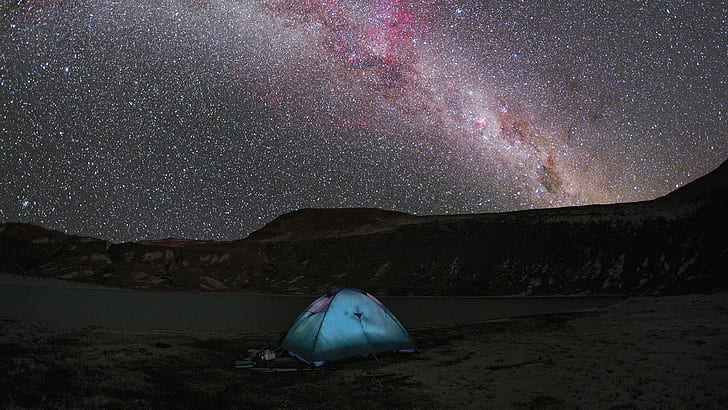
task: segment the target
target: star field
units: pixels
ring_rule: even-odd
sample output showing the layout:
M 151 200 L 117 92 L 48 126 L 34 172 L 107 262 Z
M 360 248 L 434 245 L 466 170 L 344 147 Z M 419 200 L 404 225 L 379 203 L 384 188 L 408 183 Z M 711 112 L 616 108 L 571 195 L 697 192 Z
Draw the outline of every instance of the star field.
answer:
M 240 239 L 282 213 L 306 207 L 375 207 L 419 214 L 469 213 L 642 200 L 660 196 L 714 169 L 728 157 L 726 118 L 728 99 L 728 11 L 722 2 L 662 1 L 590 1 L 549 4 L 545 2 L 397 0 L 121 1 L 20 0 L 0 2 L 0 221 L 30 222 L 71 233 L 94 236 L 118 242 L 153 238 Z

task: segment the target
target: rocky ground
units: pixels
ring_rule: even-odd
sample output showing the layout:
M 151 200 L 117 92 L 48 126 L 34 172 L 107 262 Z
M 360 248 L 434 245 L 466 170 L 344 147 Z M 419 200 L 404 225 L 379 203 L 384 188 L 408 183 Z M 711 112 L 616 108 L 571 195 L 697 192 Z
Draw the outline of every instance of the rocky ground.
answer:
M 630 298 L 619 304 L 584 312 L 523 318 L 465 326 L 434 329 L 415 329 L 410 332 L 420 348 L 418 353 L 339 363 L 308 371 L 289 357 L 275 362 L 275 368 L 301 368 L 290 372 L 263 372 L 234 368 L 234 361 L 245 357 L 248 348 L 259 348 L 276 339 L 276 334 L 254 334 L 118 330 L 95 328 L 63 328 L 6 319 L 0 322 L 0 408 L 342 408 L 516 408 L 539 409 L 585 408 L 728 408 L 728 294 Z

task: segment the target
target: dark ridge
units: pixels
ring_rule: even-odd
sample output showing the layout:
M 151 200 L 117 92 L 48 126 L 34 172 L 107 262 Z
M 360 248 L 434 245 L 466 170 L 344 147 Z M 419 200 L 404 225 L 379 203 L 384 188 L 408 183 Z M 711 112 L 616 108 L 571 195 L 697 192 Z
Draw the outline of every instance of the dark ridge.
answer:
M 700 201 L 705 199 L 710 196 L 720 196 L 724 198 L 728 195 L 728 160 L 711 172 L 660 198 L 658 198 L 659 202 L 678 201 Z
M 725 163 L 712 172 L 663 197 L 651 201 L 487 214 L 418 217 L 399 212 L 374 209 L 303 209 L 280 216 L 244 240 L 222 242 L 170 239 L 114 244 L 99 239 L 74 236 L 28 224 L 0 224 L 0 272 L 56 278 L 117 287 L 164 290 L 244 291 L 319 294 L 333 288 L 357 287 L 382 295 L 537 295 L 587 293 L 662 294 L 711 292 L 728 288 L 728 212 L 728 167 Z
M 287 213 L 278 217 L 259 230 L 250 234 L 248 238 L 254 240 L 289 239 L 301 239 L 325 236 L 347 235 L 375 231 L 380 228 L 389 226 L 397 222 L 416 218 L 412 215 L 396 211 L 385 210 L 374 208 L 306 208 Z

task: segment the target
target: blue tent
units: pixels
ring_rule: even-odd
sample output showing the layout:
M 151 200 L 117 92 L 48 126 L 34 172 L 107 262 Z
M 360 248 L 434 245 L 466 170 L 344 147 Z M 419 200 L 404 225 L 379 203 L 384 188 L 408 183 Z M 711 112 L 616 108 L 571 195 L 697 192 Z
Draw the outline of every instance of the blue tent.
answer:
M 327 362 L 385 352 L 415 352 L 415 344 L 399 321 L 378 299 L 366 292 L 358 289 L 345 288 L 332 291 L 314 301 L 306 310 L 299 315 L 287 332 L 280 347 L 304 362 L 317 366 Z

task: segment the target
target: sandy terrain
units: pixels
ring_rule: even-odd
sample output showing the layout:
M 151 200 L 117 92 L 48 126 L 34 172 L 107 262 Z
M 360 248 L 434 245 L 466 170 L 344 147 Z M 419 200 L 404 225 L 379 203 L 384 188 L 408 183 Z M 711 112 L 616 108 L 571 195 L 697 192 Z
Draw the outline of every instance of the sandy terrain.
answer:
M 62 328 L 5 319 L 0 322 L 0 407 L 109 408 L 337 408 L 513 408 L 542 409 L 585 408 L 615 409 L 646 408 L 728 408 L 728 293 L 651 298 L 631 298 L 619 304 L 584 312 L 532 317 L 440 329 L 417 329 L 410 331 L 421 351 L 411 355 L 399 355 L 327 365 L 320 370 L 264 373 L 233 367 L 234 360 L 245 358 L 248 348 L 261 348 L 277 335 L 259 334 L 112 330 L 96 328 Z M 288 358 L 277 361 L 275 367 L 290 368 L 299 366 L 295 360 Z

